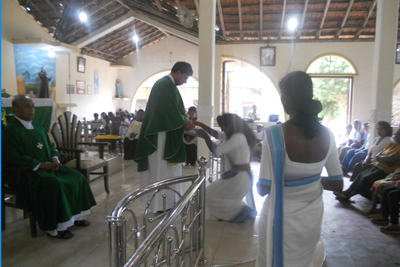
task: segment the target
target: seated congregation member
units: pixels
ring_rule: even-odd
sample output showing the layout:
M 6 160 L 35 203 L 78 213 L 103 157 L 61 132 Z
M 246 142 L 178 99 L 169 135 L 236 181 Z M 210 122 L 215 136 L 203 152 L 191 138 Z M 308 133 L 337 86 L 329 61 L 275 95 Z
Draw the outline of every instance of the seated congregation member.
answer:
M 349 136 L 353 128 L 353 125 L 352 124 L 348 124 L 346 127 L 346 129 L 343 135 L 340 135 L 341 139 L 339 142 L 340 142 L 338 146 L 338 152 L 340 152 L 340 149 L 345 146 L 347 145 L 348 139 Z
M 392 129 L 390 124 L 384 121 L 379 121 L 376 126 L 376 129 L 378 137 L 375 138 L 371 146 L 369 146 L 369 132 L 367 135 L 366 141 L 363 147 L 359 149 L 350 149 L 346 155 L 343 159 L 341 163 L 344 175 L 353 170 L 354 166 L 361 161 L 366 161 L 362 164 L 359 164 L 355 172 L 352 173 L 356 175 L 363 170 L 360 166 L 365 167 L 376 162 L 375 156 L 381 151 L 390 143 L 392 143 L 391 137 L 392 135 Z
M 256 141 L 254 134 L 248 125 L 240 117 L 235 114 L 227 113 L 217 117 L 217 121 L 221 129 L 225 133 L 219 133 L 204 124 L 197 121 L 193 122 L 206 130 L 197 133 L 204 138 L 208 148 L 216 155 L 224 154 L 227 159 L 228 170 L 223 173 L 220 179 L 210 184 L 206 190 L 206 210 L 213 216 L 221 220 L 237 223 L 244 221 L 248 217 L 253 219 L 256 214 L 254 200 L 252 192 L 252 179 L 249 162 L 250 151 L 254 146 Z M 225 141 L 223 144 L 215 146 L 206 132 L 218 139 Z M 246 197 L 247 205 L 242 201 Z
M 394 186 L 400 179 L 400 168 L 397 168 L 393 173 L 389 174 L 386 178 L 379 180 L 375 182 L 374 183 L 371 189 L 372 193 L 372 203 L 370 209 L 365 213 L 368 215 L 376 214 L 378 211 L 376 207 L 378 203 L 382 203 L 382 196 L 385 189 Z
M 96 122 L 94 123 L 101 122 L 101 118 L 100 120 L 99 115 L 98 113 L 94 113 L 94 120 L 90 121 L 92 122 Z M 94 133 L 98 133 L 100 130 L 100 128 L 96 126 L 94 128 L 92 125 L 92 132 Z
M 126 113 L 121 113 L 121 123 L 119 129 L 119 135 L 120 135 L 122 139 L 124 139 L 127 133 L 129 126 L 131 122 L 130 121 L 125 114 Z
M 254 151 L 253 156 L 256 155 L 257 155 L 259 160 L 261 160 L 262 145 L 264 137 L 264 129 L 263 124 L 259 124 L 258 123 L 256 131 L 255 129 L 254 132 L 256 139 L 256 144 L 254 148 Z
M 371 219 L 371 222 L 378 225 L 386 225 L 380 228 L 381 232 L 388 234 L 400 234 L 399 219 L 399 213 L 400 191 L 400 182 L 397 182 L 396 185 L 385 189 L 382 196 L 381 214 L 378 216 Z M 390 215 L 390 221 L 388 220 Z
M 133 160 L 137 144 L 140 131 L 144 114 L 144 112 L 141 108 L 137 113 L 137 119 L 134 121 L 132 121 L 126 134 L 126 136 L 124 140 L 124 160 Z
M 260 116 L 257 112 L 257 105 L 253 104 L 255 105 L 252 105 L 252 110 L 251 110 L 247 112 L 247 116 L 248 118 L 252 118 L 255 120 L 253 121 L 258 121 L 260 120 Z
M 196 165 L 197 153 L 197 140 L 195 137 L 188 135 L 185 134 L 184 137 L 185 142 L 186 158 L 186 165 L 194 166 Z M 188 118 L 192 123 L 193 124 L 193 121 L 197 120 L 197 112 L 196 107 L 193 106 L 188 109 Z
M 354 122 L 354 126 L 351 133 L 349 135 L 348 140 L 346 145 L 340 148 L 339 155 L 339 159 L 341 162 L 349 149 L 353 148 L 361 148 L 363 145 L 366 137 L 366 133 L 364 129 L 362 129 L 362 126 L 361 121 L 356 119 Z
M 375 181 L 383 179 L 391 173 L 395 171 L 400 165 L 400 130 L 398 130 L 395 135 L 395 143 L 391 143 L 387 145 L 385 149 L 379 153 L 375 157 L 377 161 L 372 167 L 365 170 L 358 174 L 351 186 L 346 190 L 342 192 L 334 192 L 334 193 L 339 201 L 345 200 L 349 200 L 354 195 L 360 194 L 366 198 L 371 200 L 372 198 L 371 188 Z
M 88 226 L 90 222 L 83 220 L 83 216 L 90 213 L 90 208 L 96 205 L 93 195 L 86 179 L 82 174 L 59 163 L 58 154 L 42 126 L 33 119 L 35 112 L 33 101 L 27 95 L 17 95 L 12 102 L 15 116 L 5 128 L 2 134 L 3 154 L 8 156 L 3 157 L 3 174 L 2 179 L 12 187 L 16 187 L 16 171 L 20 172 L 21 182 L 17 189 L 17 205 L 24 210 L 29 210 L 33 212 L 41 230 L 47 231 L 49 236 L 65 239 L 73 238 L 73 234 L 67 229 L 73 225 L 82 226 Z

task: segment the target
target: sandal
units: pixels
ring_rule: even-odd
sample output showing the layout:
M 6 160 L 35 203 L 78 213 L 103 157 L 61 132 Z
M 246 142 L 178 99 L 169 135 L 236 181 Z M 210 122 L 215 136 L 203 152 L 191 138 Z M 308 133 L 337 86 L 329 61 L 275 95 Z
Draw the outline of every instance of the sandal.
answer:
M 77 220 L 79 221 L 75 221 L 74 224 L 76 226 L 85 227 L 90 225 L 90 222 L 86 220 Z
M 73 233 L 68 230 L 64 230 L 66 231 L 59 231 L 57 235 L 55 236 L 51 235 L 47 233 L 48 236 L 51 237 L 61 239 L 67 240 L 65 239 L 71 239 L 74 235 Z
M 381 225 L 385 226 L 389 224 L 389 219 L 387 218 L 383 218 L 382 216 L 378 216 L 373 218 L 372 217 L 371 222 L 377 225 Z
M 388 226 L 380 227 L 381 232 L 382 232 L 386 234 L 400 234 L 400 229 L 397 225 L 397 227 L 391 227 L 394 225 L 392 225 Z

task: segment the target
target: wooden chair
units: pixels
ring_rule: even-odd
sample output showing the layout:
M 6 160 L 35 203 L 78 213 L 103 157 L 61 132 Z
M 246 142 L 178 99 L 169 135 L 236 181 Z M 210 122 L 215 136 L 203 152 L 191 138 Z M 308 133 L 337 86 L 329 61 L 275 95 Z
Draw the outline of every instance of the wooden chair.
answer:
M 5 180 L 3 175 L 2 180 L 2 187 L 1 191 L 2 205 L 2 230 L 6 230 L 6 207 L 10 207 L 18 209 L 20 209 L 16 204 L 16 200 L 17 190 L 16 188 L 12 188 L 3 182 Z M 37 229 L 36 220 L 34 215 L 32 211 L 25 211 L 24 209 L 23 214 L 24 212 L 24 218 L 30 217 L 29 218 L 31 234 L 32 238 L 38 237 L 37 236 Z M 17 186 L 18 186 L 20 179 L 20 175 L 17 171 L 16 177 L 17 181 Z
M 109 152 L 113 152 L 116 148 L 116 142 L 120 143 L 119 144 L 120 152 L 122 155 L 122 139 L 120 135 L 119 137 L 119 130 L 121 123 L 121 119 L 118 117 L 114 117 L 110 119 L 111 123 L 106 126 L 110 128 L 110 134 L 103 135 L 99 135 L 93 138 L 97 141 L 101 141 L 110 142 L 111 144 L 109 147 Z
M 55 142 L 58 151 L 63 154 L 62 161 L 64 165 L 77 170 L 84 175 L 89 183 L 104 177 L 104 184 L 107 194 L 109 194 L 108 175 L 109 177 L 108 166 L 108 162 L 104 158 L 104 146 L 108 145 L 108 143 L 87 143 L 79 142 L 82 137 L 82 126 L 81 122 L 77 120 L 77 116 L 73 114 L 71 122 L 71 112 L 64 112 L 64 118 L 61 114 L 58 118 L 58 123 L 54 123 L 51 132 Z M 97 146 L 99 150 L 99 157 L 90 155 L 91 160 L 82 160 L 82 156 L 83 150 L 78 148 L 80 145 Z M 95 175 L 97 176 L 90 180 L 90 175 Z M 104 170 L 101 172 L 97 171 L 100 169 Z

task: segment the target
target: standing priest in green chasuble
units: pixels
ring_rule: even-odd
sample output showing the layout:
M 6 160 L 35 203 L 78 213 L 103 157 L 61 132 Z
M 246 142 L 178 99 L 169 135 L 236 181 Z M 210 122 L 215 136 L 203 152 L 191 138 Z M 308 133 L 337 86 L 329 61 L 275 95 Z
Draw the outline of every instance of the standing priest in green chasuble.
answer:
M 171 73 L 156 81 L 152 89 L 147 103 L 140 133 L 134 159 L 138 164 L 138 171 L 141 172 L 141 187 L 169 178 L 178 177 L 182 175 L 182 165 L 186 160 L 186 154 L 183 139 L 184 129 L 189 130 L 194 127 L 186 117 L 184 105 L 180 94 L 176 86 L 184 84 L 193 73 L 191 65 L 185 62 L 177 62 L 171 70 Z M 163 211 L 163 201 L 162 194 L 166 193 L 166 210 L 174 206 L 176 195 L 170 190 L 164 190 L 155 197 L 150 208 L 151 212 Z M 150 197 L 148 193 L 147 198 L 142 196 L 142 204 L 146 204 Z M 181 185 L 177 185 L 173 188 L 179 192 L 181 191 Z
M 2 180 L 13 188 L 17 188 L 17 205 L 25 210 L 32 211 L 41 230 L 46 231 L 49 236 L 64 239 L 72 238 L 73 234 L 67 229 L 72 226 L 88 226 L 89 222 L 82 217 L 90 213 L 90 208 L 96 205 L 92 192 L 86 179 L 80 172 L 60 164 L 58 159 L 59 155 L 42 126 L 33 120 L 35 109 L 32 101 L 27 95 L 17 95 L 12 103 L 15 115 L 3 130 L 2 137 Z M 17 174 L 19 178 L 17 185 Z

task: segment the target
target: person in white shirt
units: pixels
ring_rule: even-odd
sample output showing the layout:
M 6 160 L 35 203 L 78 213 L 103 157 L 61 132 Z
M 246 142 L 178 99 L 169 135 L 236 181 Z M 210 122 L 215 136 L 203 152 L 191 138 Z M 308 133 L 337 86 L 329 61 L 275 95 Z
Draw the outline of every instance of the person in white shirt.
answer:
M 144 114 L 144 112 L 141 108 L 137 113 L 137 119 L 130 124 L 129 128 L 126 133 L 126 136 L 124 140 L 124 160 L 133 160 L 140 131 L 142 125 L 142 121 Z
M 260 119 L 259 114 L 257 112 L 257 107 L 255 104 L 252 106 L 252 110 L 251 110 L 247 113 L 247 117 L 254 118 L 254 121 L 259 121 Z

